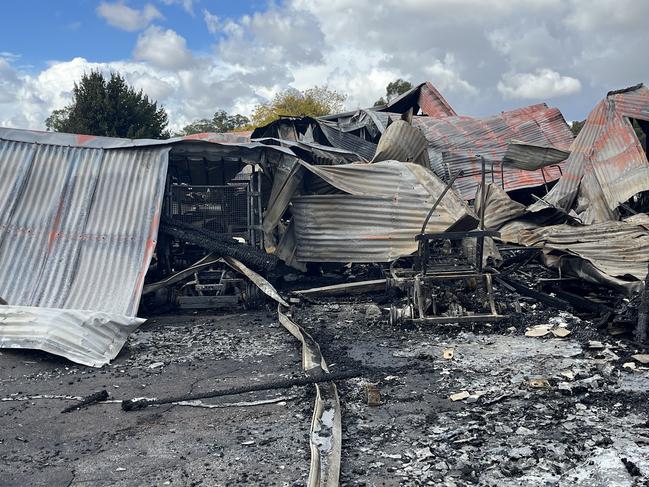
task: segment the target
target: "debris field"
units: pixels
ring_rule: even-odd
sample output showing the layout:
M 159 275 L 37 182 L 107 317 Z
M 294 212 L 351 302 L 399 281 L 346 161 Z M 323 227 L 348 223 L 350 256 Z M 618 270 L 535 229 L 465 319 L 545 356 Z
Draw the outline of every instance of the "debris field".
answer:
M 575 137 L 558 109 L 538 104 L 482 118 L 458 115 L 433 85 L 425 82 L 384 105 L 318 118 L 284 117 L 249 134 L 205 134 L 161 140 L 133 140 L 0 128 L 0 411 L 0 485 L 180 485 L 390 486 L 395 485 L 488 486 L 649 486 L 649 215 L 649 166 L 646 137 L 649 126 L 649 90 L 641 84 L 607 93 Z

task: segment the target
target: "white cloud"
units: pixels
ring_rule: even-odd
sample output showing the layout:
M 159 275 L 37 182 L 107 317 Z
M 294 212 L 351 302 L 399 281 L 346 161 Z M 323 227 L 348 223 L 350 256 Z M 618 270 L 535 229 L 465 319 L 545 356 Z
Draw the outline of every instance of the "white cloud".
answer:
M 146 28 L 152 21 L 163 18 L 162 14 L 151 4 L 147 4 L 140 10 L 129 7 L 119 0 L 115 3 L 101 2 L 96 11 L 98 15 L 106 20 L 111 25 L 120 29 L 133 32 Z
M 193 0 L 162 0 L 162 2 L 166 5 L 170 5 L 177 4 L 183 7 L 184 10 L 188 13 L 193 16 L 194 15 Z
M 132 31 L 142 30 L 135 44 L 131 58 L 100 64 L 79 57 L 53 63 L 39 72 L 32 67 L 22 67 L 16 54 L 0 55 L 0 123 L 21 127 L 40 128 L 51 110 L 68 104 L 73 82 L 89 69 L 119 70 L 134 87 L 140 88 L 166 106 L 173 129 L 199 118 L 209 117 L 217 108 L 248 115 L 255 104 L 288 87 L 303 89 L 322 84 L 348 95 L 347 108 L 367 107 L 384 94 L 386 83 L 400 77 L 415 83 L 430 79 L 460 114 L 489 115 L 527 103 L 556 98 L 567 119 L 583 119 L 595 103 L 609 90 L 648 80 L 643 58 L 647 46 L 643 21 L 649 14 L 649 2 L 619 0 L 614 10 L 606 0 L 275 0 L 255 13 L 232 18 L 207 4 L 194 21 L 197 28 L 215 35 L 211 52 L 192 53 L 191 44 L 173 30 L 149 25 L 163 16 L 149 1 L 161 5 L 174 3 L 188 10 L 200 4 L 181 0 L 142 0 L 137 10 L 125 1 L 104 0 L 97 11 L 113 25 Z M 167 21 L 173 26 L 176 19 L 169 14 Z
M 506 98 L 515 99 L 544 99 L 573 94 L 579 92 L 581 88 L 581 84 L 578 79 L 567 76 L 562 76 L 557 72 L 547 68 L 543 69 L 538 69 L 533 73 L 519 73 L 505 74 L 497 86 L 498 91 Z
M 588 33 L 624 29 L 628 31 L 637 30 L 646 31 L 646 20 L 649 15 L 649 2 L 642 0 L 617 0 L 613 5 L 610 0 L 570 0 L 571 9 L 564 19 L 564 23 L 568 26 Z
M 208 30 L 212 34 L 216 34 L 221 27 L 221 22 L 218 16 L 213 14 L 206 9 L 203 9 L 203 18 Z
M 453 55 L 447 55 L 443 61 L 437 60 L 433 60 L 430 65 L 424 67 L 424 71 L 430 81 L 440 90 L 444 93 L 452 93 L 456 92 L 474 95 L 478 93 L 478 89 L 467 81 L 461 78 L 458 73 L 458 69 L 454 66 L 455 63 Z
M 165 69 L 182 69 L 190 67 L 194 61 L 192 53 L 187 49 L 186 40 L 171 29 L 164 30 L 157 26 L 151 26 L 139 36 L 133 54 L 135 59 L 148 62 L 157 67 Z

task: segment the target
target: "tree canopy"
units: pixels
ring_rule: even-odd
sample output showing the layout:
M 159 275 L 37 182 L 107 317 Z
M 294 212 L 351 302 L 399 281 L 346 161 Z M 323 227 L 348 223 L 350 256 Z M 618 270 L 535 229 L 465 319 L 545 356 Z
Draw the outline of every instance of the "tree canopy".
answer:
M 230 115 L 225 110 L 219 110 L 214 113 L 212 119 L 203 119 L 197 120 L 186 126 L 176 135 L 188 135 L 207 132 L 216 132 L 218 133 L 236 131 L 234 130 L 243 129 L 250 124 L 249 118 L 240 114 Z
M 413 88 L 413 84 L 407 81 L 400 78 L 390 83 L 386 86 L 386 93 L 385 97 L 379 98 L 374 104 L 374 106 L 379 106 L 384 105 L 392 100 L 398 96 L 408 91 Z
M 279 93 L 269 102 L 260 104 L 254 108 L 251 118 L 251 126 L 258 127 L 266 125 L 284 116 L 302 117 L 306 116 L 315 117 L 327 115 L 342 111 L 346 95 L 341 94 L 326 87 L 317 87 L 301 91 L 294 89 L 289 89 Z
M 572 134 L 576 137 L 579 133 L 583 127 L 585 123 L 585 120 L 581 121 L 572 121 L 570 127 Z
M 74 85 L 72 102 L 63 109 L 54 110 L 45 121 L 47 129 L 55 131 L 102 136 L 134 138 L 165 138 L 169 136 L 167 129 L 168 121 L 167 113 L 163 107 L 158 107 L 157 102 L 150 100 L 142 90 L 137 91 L 128 85 L 123 77 L 117 73 L 111 73 L 109 80 L 100 71 L 93 71 L 88 74 L 84 74 L 79 82 Z

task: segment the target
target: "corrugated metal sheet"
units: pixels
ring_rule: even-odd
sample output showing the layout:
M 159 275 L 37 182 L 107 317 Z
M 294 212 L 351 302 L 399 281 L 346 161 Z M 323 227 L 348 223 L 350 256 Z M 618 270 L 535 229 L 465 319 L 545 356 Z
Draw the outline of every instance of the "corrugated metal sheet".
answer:
M 82 148 L 105 149 L 125 149 L 169 146 L 172 150 L 173 154 L 178 156 L 211 160 L 219 160 L 223 159 L 252 164 L 258 163 L 263 153 L 267 158 L 273 156 L 277 158 L 287 155 L 292 156 L 296 155 L 288 148 L 278 145 L 268 145 L 258 141 L 250 141 L 244 137 L 234 134 L 207 133 L 167 139 L 132 139 L 105 137 L 63 133 L 15 129 L 0 127 L 0 140 Z
M 402 120 L 398 120 L 389 125 L 381 137 L 378 144 L 377 149 L 372 162 L 376 162 L 386 160 L 396 160 L 404 162 L 411 162 L 430 169 L 430 162 L 428 158 L 428 145 L 427 141 L 419 129 L 415 128 L 407 122 Z
M 332 126 L 327 122 L 320 122 L 319 126 L 326 138 L 332 146 L 357 153 L 368 161 L 372 159 L 376 151 L 377 145 L 371 142 L 365 140 L 353 134 L 349 133 L 343 132 Z
M 0 306 L 0 347 L 5 348 L 37 349 L 65 357 L 75 362 L 92 367 L 100 367 L 116 357 L 123 346 L 129 334 L 145 321 L 144 319 L 97 311 L 66 309 L 58 309 L 24 306 Z
M 569 151 L 562 150 L 549 146 L 538 145 L 530 144 L 515 140 L 512 140 L 508 146 L 503 161 L 506 165 L 529 171 L 534 171 L 550 165 L 557 164 L 567 159 L 571 155 Z
M 649 189 L 649 163 L 628 119 L 633 118 L 649 120 L 649 89 L 641 85 L 621 92 L 613 92 L 596 105 L 588 117 L 584 126 L 572 145 L 571 154 L 566 163 L 564 176 L 544 199 L 554 205 L 567 211 L 574 209 L 585 223 L 600 222 L 617 219 L 616 207 L 638 193 Z M 544 204 L 535 204 L 530 209 L 535 211 L 543 208 Z
M 107 150 L 0 140 L 0 277 L 0 295 L 12 306 L 102 312 L 110 316 L 104 330 L 95 319 L 92 326 L 77 318 L 76 329 L 70 324 L 61 334 L 54 328 L 40 340 L 67 349 L 69 359 L 84 353 L 78 346 L 93 354 L 107 341 L 116 341 L 115 329 L 108 326 L 111 322 L 124 323 L 136 314 L 145 277 L 155 247 L 170 148 L 166 146 Z M 32 332 L 43 328 L 26 328 L 22 343 L 15 332 L 11 338 L 11 346 L 31 346 L 36 339 Z M 4 322 L 0 334 L 5 345 L 8 339 Z M 34 310 L 33 316 L 39 317 L 40 311 Z
M 93 310 L 132 316 L 136 313 L 145 274 L 155 245 L 167 167 L 168 147 L 133 150 L 106 150 L 46 145 L 32 145 L 19 142 L 0 141 L 0 192 L 3 196 L 0 212 L 0 295 L 11 305 Z
M 440 177 L 444 178 L 463 170 L 465 175 L 456 180 L 456 187 L 465 199 L 473 199 L 480 182 L 480 165 L 477 156 L 483 156 L 487 162 L 488 180 L 495 182 L 502 180 L 502 165 L 509 143 L 513 140 L 518 140 L 528 144 L 548 146 L 567 151 L 574 137 L 558 109 L 548 107 L 543 103 L 485 118 L 476 118 L 464 116 L 452 116 L 443 118 L 413 117 L 413 125 L 422 129 L 430 145 L 430 156 L 432 167 Z M 539 186 L 559 178 L 562 172 L 557 167 L 551 166 L 541 171 L 526 171 L 512 167 L 504 167 L 504 189 L 508 191 L 529 187 Z
M 457 115 L 456 113 L 436 88 L 430 82 L 426 82 L 418 85 L 397 97 L 382 107 L 378 107 L 374 110 L 388 112 L 403 113 L 407 112 L 410 108 L 414 108 L 414 115 L 418 113 L 417 106 L 425 116 L 436 118 L 440 118 Z
M 488 184 L 486 192 L 486 202 L 484 216 L 485 228 L 491 230 L 497 230 L 501 228 L 503 224 L 520 216 L 526 213 L 525 206 L 512 200 L 498 184 Z M 477 192 L 475 209 L 476 213 L 480 214 L 481 198 L 480 191 Z
M 419 165 L 394 161 L 384 161 L 373 164 L 354 164 L 332 167 L 303 165 L 311 172 L 346 194 L 314 195 L 296 197 L 292 199 L 293 222 L 295 234 L 297 260 L 304 262 L 383 262 L 415 252 L 417 247 L 414 237 L 419 232 L 428 211 L 446 185 L 430 171 Z M 429 231 L 444 231 L 461 221 L 468 227 L 474 227 L 476 222 L 472 212 L 454 191 L 449 191 L 438 207 L 428 226 Z
M 628 221 L 611 221 L 582 226 L 559 225 L 549 226 L 531 230 L 522 230 L 519 234 L 519 242 L 524 245 L 542 247 L 547 255 L 547 262 L 551 265 L 576 272 L 582 277 L 593 282 L 611 285 L 631 291 L 642 287 L 642 281 L 646 276 L 649 257 L 649 216 L 639 214 L 639 218 Z M 587 263 L 579 263 L 575 258 Z

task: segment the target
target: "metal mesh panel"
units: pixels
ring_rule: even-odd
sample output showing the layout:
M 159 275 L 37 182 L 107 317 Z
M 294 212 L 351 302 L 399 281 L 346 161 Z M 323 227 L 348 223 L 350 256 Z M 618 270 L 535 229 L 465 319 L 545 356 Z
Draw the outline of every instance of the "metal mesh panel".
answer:
M 224 186 L 197 186 L 173 185 L 171 206 L 172 218 L 178 221 L 200 228 L 204 228 L 218 233 L 230 235 L 243 235 L 248 233 L 248 184 L 243 182 Z

